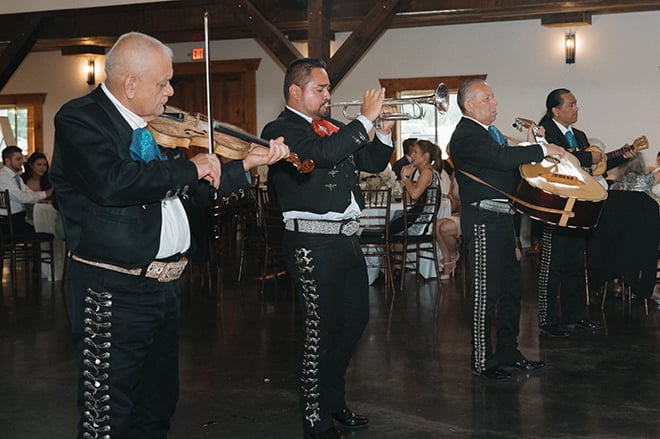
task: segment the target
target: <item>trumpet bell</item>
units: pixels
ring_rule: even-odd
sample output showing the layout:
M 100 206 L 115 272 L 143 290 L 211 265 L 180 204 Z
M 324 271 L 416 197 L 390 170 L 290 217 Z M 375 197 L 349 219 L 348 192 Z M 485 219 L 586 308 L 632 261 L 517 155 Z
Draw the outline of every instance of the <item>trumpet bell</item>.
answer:
M 440 83 L 436 89 L 433 95 L 433 101 L 431 102 L 437 109 L 439 112 L 443 113 L 447 112 L 449 108 L 449 91 L 447 87 L 444 83 Z
M 422 119 L 426 116 L 422 104 L 429 104 L 435 106 L 438 111 L 444 114 L 449 109 L 449 91 L 447 87 L 444 83 L 440 83 L 433 94 L 415 97 L 408 97 L 397 99 L 385 99 L 382 105 L 391 106 L 395 106 L 412 105 L 414 110 L 410 113 L 401 112 L 387 113 L 381 113 L 378 120 L 399 120 Z M 362 104 L 362 101 L 357 100 L 348 102 L 334 103 L 329 103 L 325 106 L 332 107 L 343 107 L 342 112 L 345 118 L 352 120 L 356 118 L 358 114 L 350 114 L 348 110 L 349 106 L 358 106 Z

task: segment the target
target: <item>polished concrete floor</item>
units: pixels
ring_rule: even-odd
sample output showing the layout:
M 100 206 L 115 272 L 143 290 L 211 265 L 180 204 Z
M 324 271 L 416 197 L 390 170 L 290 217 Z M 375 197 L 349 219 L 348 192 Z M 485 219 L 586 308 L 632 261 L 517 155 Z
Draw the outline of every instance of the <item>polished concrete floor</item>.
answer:
M 347 374 L 347 398 L 352 409 L 371 418 L 369 428 L 348 434 L 349 438 L 655 438 L 660 437 L 660 311 L 653 309 L 645 317 L 642 304 L 634 300 L 629 307 L 610 297 L 602 314 L 597 291 L 592 295 L 591 318 L 607 323 L 607 329 L 599 333 L 579 333 L 563 340 L 539 337 L 534 288 L 537 259 L 523 258 L 524 288 L 520 339 L 521 349 L 529 358 L 545 360 L 547 367 L 531 375 L 515 374 L 513 382 L 490 382 L 472 375 L 469 367 L 471 306 L 463 293 L 460 273 L 450 281 L 407 282 L 406 292 L 397 297 L 391 317 L 381 280 L 370 290 L 371 318 Z M 172 421 L 170 438 L 298 438 L 302 437 L 297 402 L 297 341 L 300 331 L 300 315 L 285 280 L 267 282 L 262 299 L 258 283 L 249 269 L 239 284 L 232 267 L 226 267 L 223 295 L 210 294 L 206 286 L 196 283 L 182 292 L 181 391 L 177 411 Z M 59 283 L 53 295 L 47 281 L 26 288 L 19 275 L 19 288 L 13 293 L 4 272 L 0 308 L 0 439 L 73 438 L 75 434 L 75 375 L 67 321 Z

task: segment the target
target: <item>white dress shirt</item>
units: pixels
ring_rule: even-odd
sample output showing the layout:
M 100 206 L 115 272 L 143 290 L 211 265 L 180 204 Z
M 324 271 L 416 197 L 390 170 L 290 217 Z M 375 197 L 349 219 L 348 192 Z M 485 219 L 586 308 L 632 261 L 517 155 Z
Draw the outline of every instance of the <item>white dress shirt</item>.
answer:
M 181 200 L 176 196 L 172 196 L 161 201 L 161 208 L 162 218 L 159 250 L 155 259 L 163 259 L 188 250 L 191 244 L 191 239 L 190 228 L 187 216 Z M 101 84 L 102 89 L 127 122 L 134 130 L 138 128 L 144 128 L 147 124 L 141 117 L 132 112 L 119 102 L 106 87 L 104 82 Z
M 9 192 L 10 203 L 12 214 L 20 213 L 25 211 L 25 204 L 33 204 L 37 203 L 41 200 L 45 199 L 47 195 L 45 191 L 32 191 L 19 177 L 20 187 L 14 177 L 18 175 L 13 170 L 6 166 L 2 166 L 0 170 L 0 191 L 8 190 Z M 6 216 L 7 212 L 6 209 L 0 209 L 0 215 Z

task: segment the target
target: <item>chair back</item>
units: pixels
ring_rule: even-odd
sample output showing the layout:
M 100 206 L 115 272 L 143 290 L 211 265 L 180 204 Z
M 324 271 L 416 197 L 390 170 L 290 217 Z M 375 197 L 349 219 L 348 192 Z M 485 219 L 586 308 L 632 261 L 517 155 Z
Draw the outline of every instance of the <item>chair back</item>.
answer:
M 279 204 L 279 200 L 276 191 L 271 188 L 264 188 L 259 190 L 259 203 L 261 207 L 262 215 L 262 222 L 266 236 L 266 241 L 269 246 L 274 247 L 281 248 L 281 241 L 283 236 L 284 226 L 283 215 Z
M 262 217 L 262 226 L 264 233 L 264 245 L 263 264 L 261 276 L 261 287 L 260 292 L 263 297 L 264 292 L 265 282 L 268 279 L 274 279 L 277 287 L 278 277 L 286 273 L 285 258 L 283 244 L 285 226 L 277 192 L 271 187 L 260 188 L 259 195 L 259 203 L 261 207 Z
M 404 235 L 407 241 L 413 240 L 422 241 L 435 241 L 435 222 L 440 204 L 441 196 L 441 188 L 439 187 L 429 187 L 425 190 L 425 194 L 417 200 L 413 201 L 410 200 L 404 187 L 402 199 L 404 210 Z
M 11 219 L 12 215 L 9 193 L 8 189 L 0 192 L 0 209 L 4 209 L 6 211 L 6 215 L 0 215 L 0 223 L 2 239 L 0 242 L 4 248 L 6 246 L 12 246 L 13 248 L 14 236 L 13 223 Z
M 404 228 L 403 233 L 392 236 L 391 240 L 399 244 L 403 244 L 403 267 L 401 281 L 401 289 L 403 290 L 406 270 L 415 270 L 418 279 L 425 271 L 420 263 L 425 262 L 432 263 L 436 276 L 439 280 L 441 274 L 440 265 L 436 243 L 436 230 L 435 223 L 441 199 L 441 187 L 427 187 L 424 195 L 414 202 L 410 202 L 406 189 L 403 190 L 403 200 L 404 214 L 403 218 Z M 414 259 L 408 255 L 415 254 Z
M 392 195 L 391 189 L 366 189 L 362 191 L 365 201 L 365 207 L 360 218 L 360 244 L 376 244 L 383 243 L 383 238 L 389 237 L 389 231 Z

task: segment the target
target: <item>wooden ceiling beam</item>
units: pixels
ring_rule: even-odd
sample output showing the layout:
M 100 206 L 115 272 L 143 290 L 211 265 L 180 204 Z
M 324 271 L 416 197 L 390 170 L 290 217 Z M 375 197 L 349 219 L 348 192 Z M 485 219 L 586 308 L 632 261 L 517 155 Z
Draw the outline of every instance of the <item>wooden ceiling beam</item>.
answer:
M 302 57 L 302 55 L 281 31 L 280 31 L 259 12 L 249 0 L 238 0 L 236 3 L 236 13 L 243 23 L 253 32 L 260 44 L 278 60 L 282 66 L 286 67 L 296 59 Z
M 2 90 L 21 63 L 31 50 L 37 40 L 40 28 L 43 21 L 44 17 L 40 15 L 32 15 L 23 18 L 19 24 L 21 31 L 0 54 L 0 90 Z
M 308 56 L 325 60 L 330 59 L 330 22 L 331 0 L 308 0 L 308 6 L 307 10 L 308 20 Z
M 150 34 L 168 43 L 203 40 L 203 10 L 209 10 L 211 39 L 218 40 L 255 37 L 237 16 L 236 1 L 228 0 L 212 2 L 201 0 L 188 0 L 146 4 L 138 4 L 55 11 L 47 12 L 49 19 L 42 29 L 35 50 L 52 50 L 48 40 L 79 39 L 96 37 L 115 38 L 126 31 L 137 30 Z M 543 2 L 531 0 L 406 0 L 401 2 L 390 24 L 389 28 L 400 28 L 512 20 L 535 19 L 554 14 L 587 12 L 591 15 L 660 10 L 660 0 L 576 0 L 569 2 L 555 0 Z M 292 31 L 307 31 L 310 27 L 307 9 L 291 6 L 302 2 L 279 0 L 250 0 L 254 6 L 268 22 L 285 35 Z M 328 14 L 330 33 L 355 31 L 368 13 L 383 0 L 334 0 Z M 15 24 L 33 13 L 0 15 L 0 42 L 13 40 L 20 29 Z
M 350 70 L 384 32 L 394 16 L 395 10 L 400 0 L 382 0 L 377 7 L 373 8 L 360 24 L 337 50 L 328 63 L 328 72 L 331 83 L 336 87 Z

